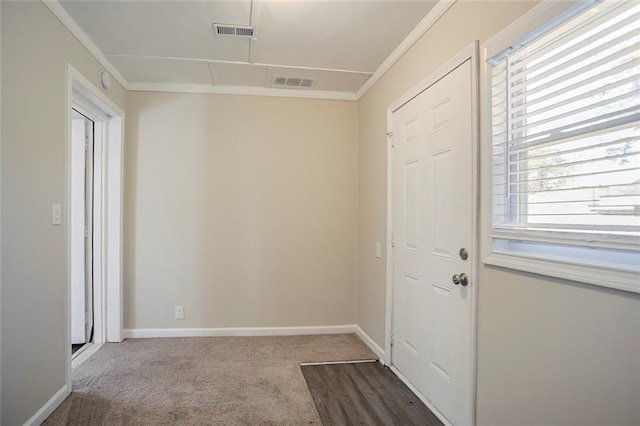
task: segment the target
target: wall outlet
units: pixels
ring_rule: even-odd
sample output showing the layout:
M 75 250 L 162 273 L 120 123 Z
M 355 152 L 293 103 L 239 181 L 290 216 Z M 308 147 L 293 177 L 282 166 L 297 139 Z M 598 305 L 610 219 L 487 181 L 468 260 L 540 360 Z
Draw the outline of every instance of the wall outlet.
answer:
M 381 258 L 382 252 L 382 247 L 380 242 L 377 242 L 375 246 L 375 252 L 376 258 Z
M 184 307 L 181 305 L 176 305 L 174 309 L 175 313 L 175 319 L 180 320 L 184 319 Z

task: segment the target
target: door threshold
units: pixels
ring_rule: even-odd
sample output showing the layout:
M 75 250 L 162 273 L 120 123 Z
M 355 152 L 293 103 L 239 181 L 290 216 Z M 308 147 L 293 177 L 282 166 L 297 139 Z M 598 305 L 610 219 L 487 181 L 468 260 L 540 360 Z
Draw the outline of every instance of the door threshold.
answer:
M 87 343 L 73 355 L 71 362 L 71 366 L 72 370 L 78 367 L 93 355 L 102 345 L 102 344 L 91 343 Z
M 374 359 L 365 359 L 361 360 L 355 360 L 335 361 L 313 362 L 304 362 L 300 363 L 300 366 L 305 366 L 324 365 L 347 364 L 368 363 L 377 362 L 380 360 Z
M 92 342 L 89 342 L 82 345 L 79 349 L 74 352 L 72 352 L 72 359 L 76 358 L 77 357 L 91 346 Z

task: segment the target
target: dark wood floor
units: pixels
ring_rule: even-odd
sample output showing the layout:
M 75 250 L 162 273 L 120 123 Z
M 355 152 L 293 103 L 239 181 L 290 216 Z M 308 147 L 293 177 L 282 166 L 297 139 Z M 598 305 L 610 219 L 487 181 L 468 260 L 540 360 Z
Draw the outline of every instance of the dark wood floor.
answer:
M 302 365 L 301 368 L 324 426 L 337 425 L 419 425 L 440 426 L 444 425 L 401 380 L 389 369 L 376 362 L 351 363 L 320 365 Z

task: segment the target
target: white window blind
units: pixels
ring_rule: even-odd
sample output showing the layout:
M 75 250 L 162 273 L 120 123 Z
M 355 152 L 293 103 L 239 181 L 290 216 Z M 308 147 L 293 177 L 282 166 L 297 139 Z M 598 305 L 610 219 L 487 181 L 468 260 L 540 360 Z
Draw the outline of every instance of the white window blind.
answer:
M 492 159 L 492 246 L 494 250 L 526 253 L 538 257 L 551 257 L 591 264 L 598 263 L 632 271 L 640 271 L 640 111 L 640 2 L 602 1 L 531 40 L 513 46 L 488 61 L 490 68 Z

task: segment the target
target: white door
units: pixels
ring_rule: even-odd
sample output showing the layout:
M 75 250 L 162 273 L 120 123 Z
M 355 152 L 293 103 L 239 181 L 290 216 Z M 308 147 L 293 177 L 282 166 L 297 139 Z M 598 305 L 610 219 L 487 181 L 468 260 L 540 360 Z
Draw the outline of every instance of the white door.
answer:
M 92 340 L 93 328 L 93 318 L 94 314 L 93 309 L 93 218 L 94 192 L 94 122 L 87 119 L 85 128 L 86 134 L 85 159 L 85 227 L 84 234 L 85 238 L 84 242 L 85 266 L 85 334 L 87 343 Z
M 466 425 L 472 422 L 471 390 L 472 322 L 471 288 L 471 257 L 475 255 L 473 248 L 473 182 L 472 151 L 473 133 L 471 63 L 469 59 L 392 114 L 392 126 L 394 138 L 393 159 L 393 229 L 394 253 L 392 330 L 393 334 L 392 363 L 453 425 Z M 468 284 L 461 283 L 460 274 L 466 274 Z M 461 248 L 469 252 L 465 261 L 460 253 Z
M 71 328 L 72 344 L 83 344 L 90 341 L 93 327 L 93 273 L 92 269 L 93 261 L 92 257 L 93 247 L 92 231 L 93 225 L 93 136 L 94 122 L 74 110 L 72 122 L 72 141 L 70 166 L 71 180 L 70 241 L 71 245 Z

